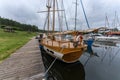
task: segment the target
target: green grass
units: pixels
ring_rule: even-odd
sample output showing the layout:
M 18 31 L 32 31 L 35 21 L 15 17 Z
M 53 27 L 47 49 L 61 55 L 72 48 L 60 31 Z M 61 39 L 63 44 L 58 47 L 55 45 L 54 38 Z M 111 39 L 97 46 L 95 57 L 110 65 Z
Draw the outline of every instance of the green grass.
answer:
M 31 33 L 25 32 L 17 31 L 14 33 L 4 32 L 1 28 L 0 30 L 0 61 L 6 59 L 8 57 L 19 48 L 29 41 L 35 34 L 36 33 Z

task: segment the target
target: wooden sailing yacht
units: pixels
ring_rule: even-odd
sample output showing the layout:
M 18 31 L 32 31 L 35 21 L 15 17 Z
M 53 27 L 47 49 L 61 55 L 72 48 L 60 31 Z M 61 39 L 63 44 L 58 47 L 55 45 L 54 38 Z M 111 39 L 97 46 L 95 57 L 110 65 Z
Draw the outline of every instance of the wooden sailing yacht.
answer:
M 76 31 L 63 31 L 65 32 L 60 31 L 56 33 L 55 32 L 55 28 L 56 24 L 55 26 L 56 18 L 55 20 L 56 16 L 55 17 L 57 11 L 59 15 L 59 12 L 62 11 L 64 10 L 55 10 L 58 9 L 58 4 L 57 0 L 48 0 L 47 8 L 48 8 L 47 14 L 48 12 L 47 16 L 48 20 L 47 18 L 47 31 L 49 31 L 45 34 L 43 34 L 43 36 L 41 40 L 40 45 L 48 54 L 58 59 L 64 61 L 62 62 L 71 63 L 76 62 L 87 48 L 87 45 L 86 45 L 82 43 L 80 44 L 79 45 L 80 41 L 76 41 L 74 40 L 74 36 L 78 34 Z M 50 16 L 51 16 L 50 13 L 52 13 L 52 27 L 49 26 L 51 26 L 50 23 L 50 19 L 51 21 Z M 51 33 L 50 28 L 52 28 L 52 32 Z M 52 8 L 53 10 L 50 9 Z M 51 6 L 52 5 L 54 6 Z

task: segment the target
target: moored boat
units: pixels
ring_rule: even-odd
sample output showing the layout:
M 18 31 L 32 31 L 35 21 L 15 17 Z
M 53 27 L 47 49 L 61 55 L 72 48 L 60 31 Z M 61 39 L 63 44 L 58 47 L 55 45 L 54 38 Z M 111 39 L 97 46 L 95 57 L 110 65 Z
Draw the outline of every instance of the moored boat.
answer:
M 48 7 L 47 16 L 48 20 L 47 22 L 48 26 L 47 24 L 48 30 L 47 30 L 48 32 L 42 35 L 44 36 L 41 39 L 40 44 L 41 48 L 42 48 L 50 55 L 64 62 L 68 63 L 72 63 L 78 61 L 80 57 L 87 48 L 87 45 L 83 43 L 79 36 L 80 35 L 76 35 L 79 34 L 73 31 L 62 31 L 62 30 L 56 33 L 55 34 L 55 30 L 54 30 L 56 25 L 55 24 L 56 18 L 55 20 L 56 16 L 55 18 L 56 12 L 57 11 L 59 16 L 59 11 L 63 11 L 62 10 L 55 10 L 56 4 L 58 5 L 57 2 L 57 0 L 52 0 L 52 2 L 51 2 L 48 0 L 47 9 Z M 50 32 L 50 13 L 51 11 L 53 16 L 52 21 L 52 32 Z M 75 38 L 79 38 L 76 42 Z M 53 10 L 51 10 L 51 8 L 52 6 Z M 53 6 L 50 5 L 53 4 Z
M 58 59 L 68 63 L 75 62 L 76 62 L 87 48 L 87 45 L 83 44 L 84 43 L 80 44 L 78 42 L 77 46 L 74 46 L 75 42 L 73 41 L 70 40 L 72 39 L 61 39 L 63 40 L 54 39 L 54 40 L 47 37 L 45 39 L 44 37 L 40 43 L 44 50 L 50 55 L 54 57 L 57 57 Z

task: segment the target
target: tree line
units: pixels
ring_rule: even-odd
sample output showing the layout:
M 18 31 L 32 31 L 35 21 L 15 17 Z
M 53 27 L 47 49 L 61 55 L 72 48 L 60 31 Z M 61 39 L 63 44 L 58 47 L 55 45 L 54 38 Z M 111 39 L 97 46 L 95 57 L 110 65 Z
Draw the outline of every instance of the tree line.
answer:
M 19 22 L 9 19 L 0 17 L 0 26 L 1 28 L 5 28 L 6 26 L 10 26 L 11 27 L 15 30 L 24 31 L 33 31 L 31 32 L 41 31 L 41 29 L 40 31 L 36 25 L 23 24 Z

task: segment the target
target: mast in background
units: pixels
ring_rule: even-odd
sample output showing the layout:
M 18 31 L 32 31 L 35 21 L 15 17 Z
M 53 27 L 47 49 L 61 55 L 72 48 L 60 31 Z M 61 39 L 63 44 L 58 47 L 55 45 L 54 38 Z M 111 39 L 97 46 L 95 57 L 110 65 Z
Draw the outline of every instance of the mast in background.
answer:
M 105 18 L 105 27 L 107 27 L 108 26 L 109 28 L 109 24 L 108 17 L 106 13 Z
M 115 28 L 120 27 L 119 19 L 116 11 L 115 10 L 115 15 L 113 23 L 112 27 L 113 26 Z

